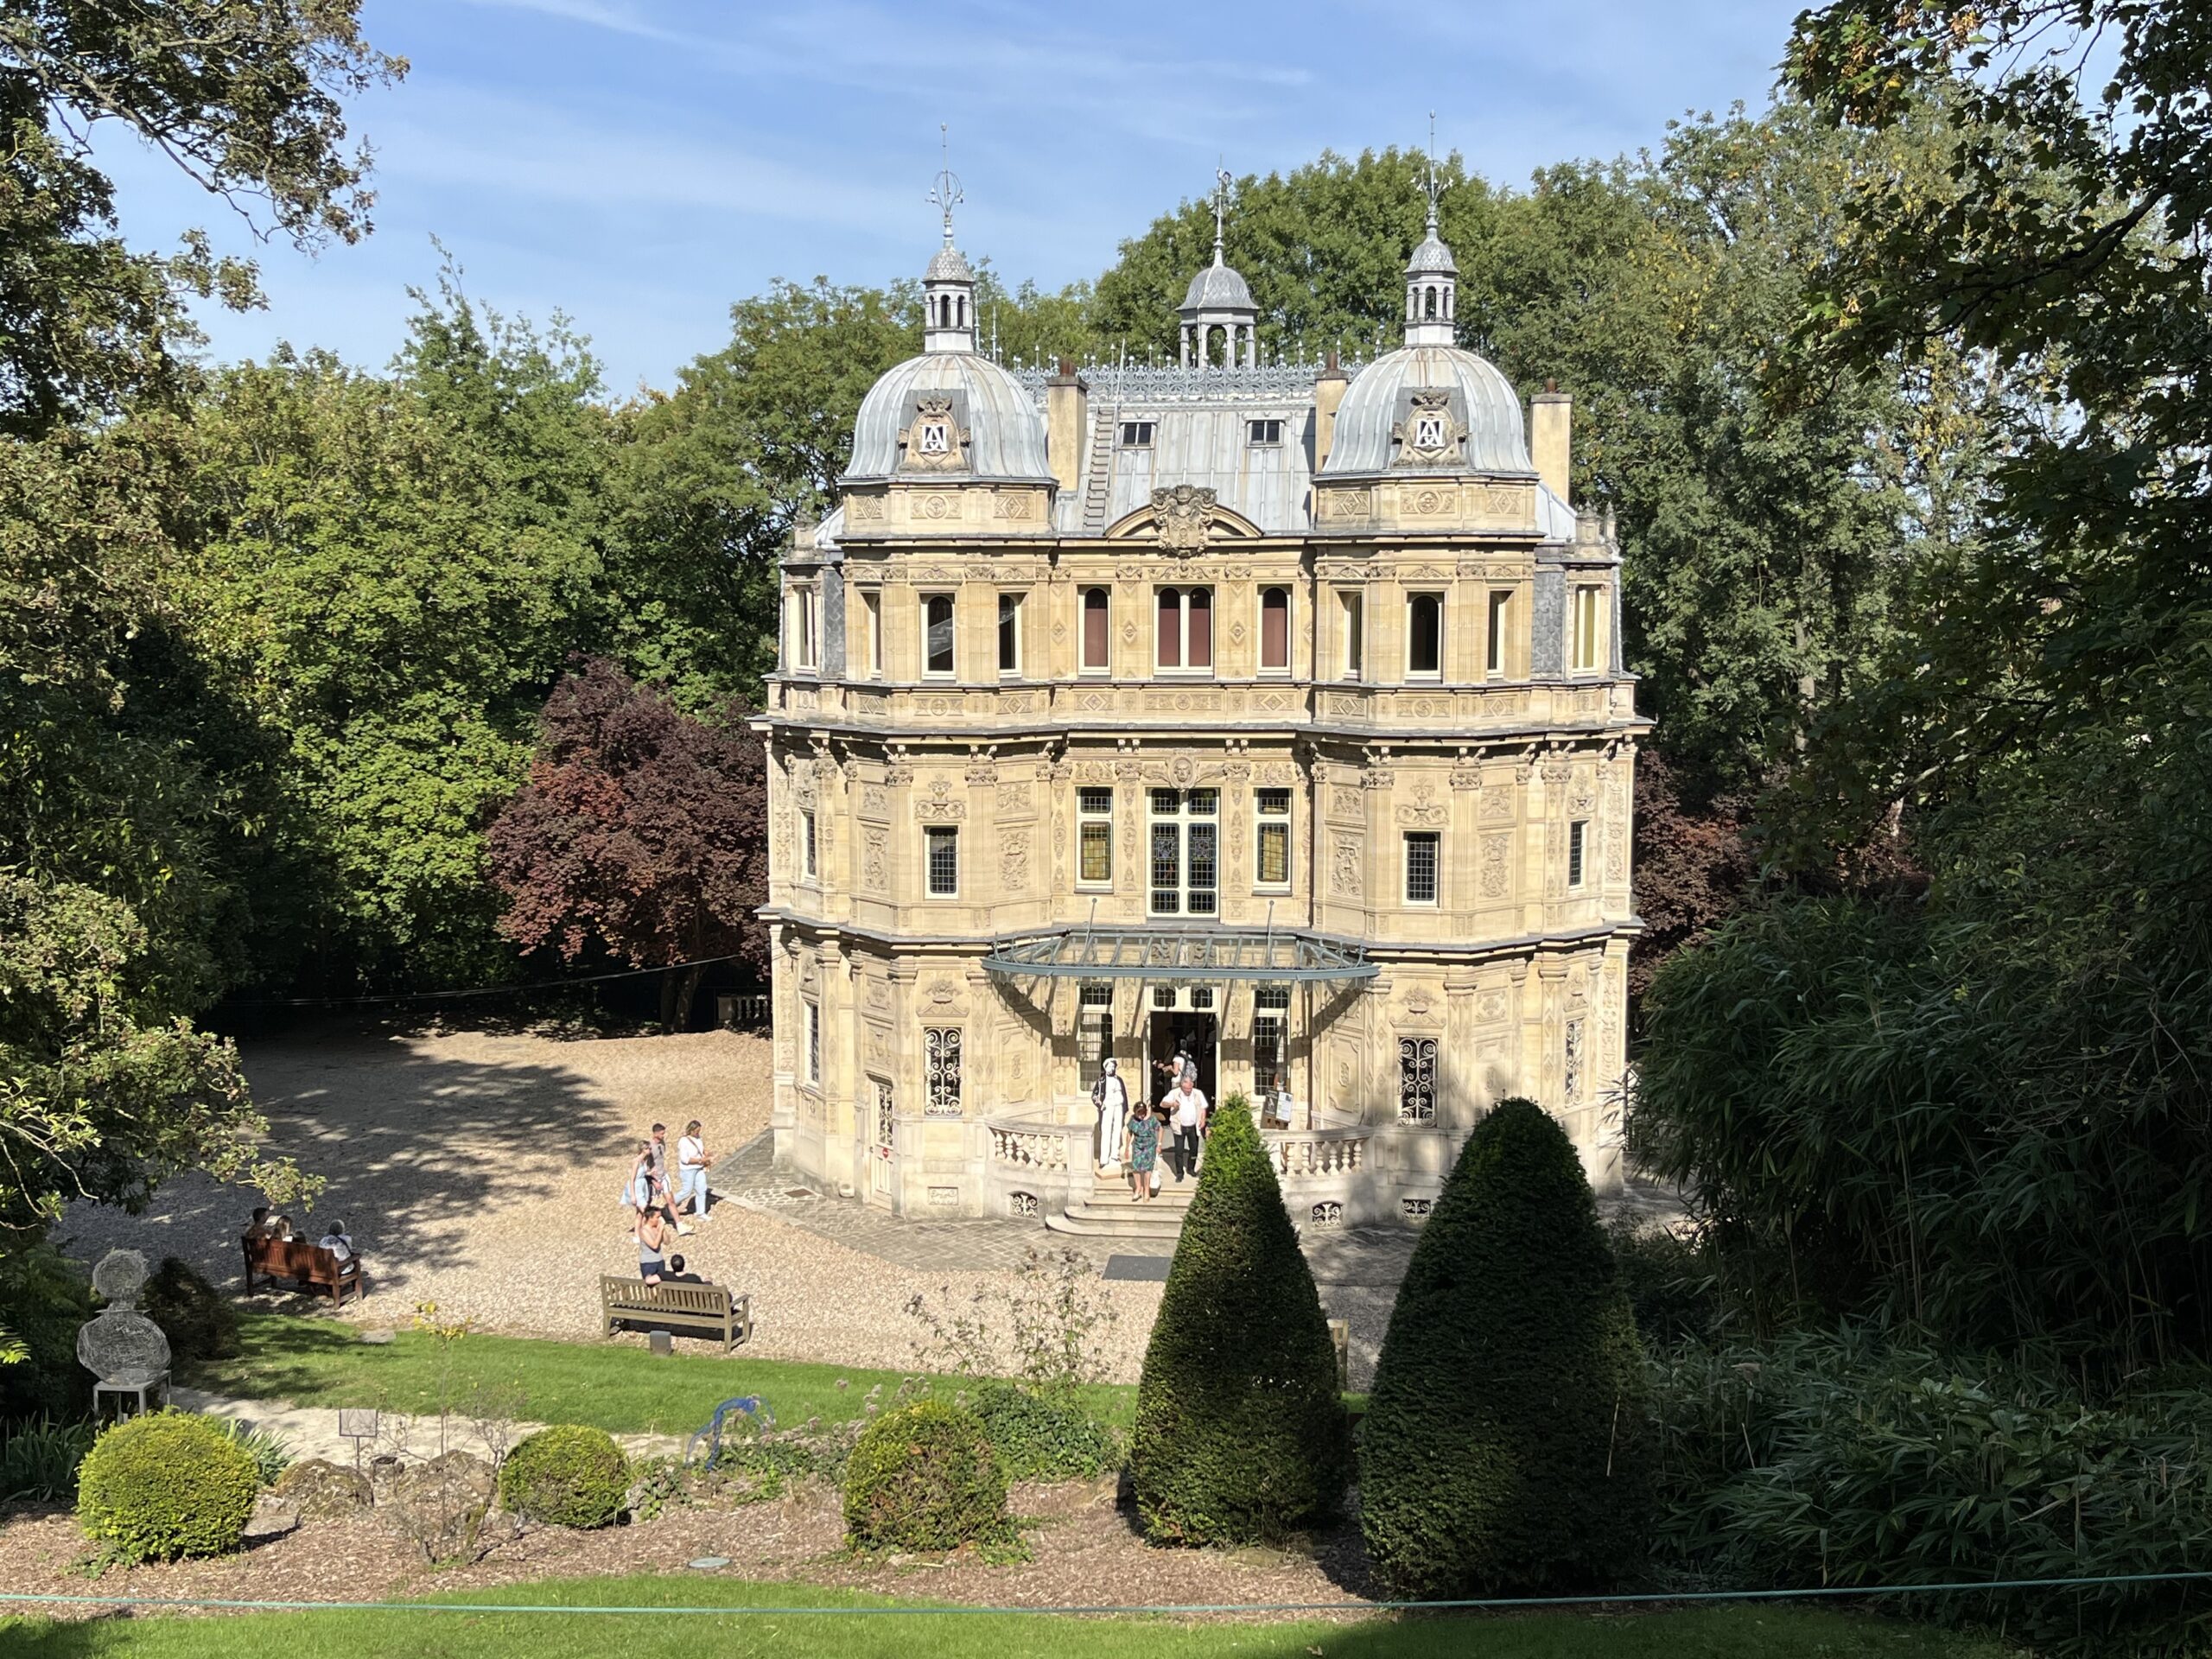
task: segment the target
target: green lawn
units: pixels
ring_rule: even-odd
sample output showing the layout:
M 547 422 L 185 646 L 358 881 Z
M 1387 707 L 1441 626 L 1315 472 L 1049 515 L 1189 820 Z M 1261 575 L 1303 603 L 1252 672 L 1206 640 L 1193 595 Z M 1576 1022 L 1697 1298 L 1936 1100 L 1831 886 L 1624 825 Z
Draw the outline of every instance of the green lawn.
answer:
M 447 1350 L 449 1394 L 457 1409 L 480 1387 L 515 1390 L 522 1401 L 516 1414 L 531 1421 L 588 1424 L 618 1433 L 687 1433 L 704 1425 L 721 1400 L 749 1394 L 761 1396 L 783 1427 L 796 1427 L 813 1416 L 829 1422 L 858 1417 L 869 1390 L 880 1385 L 887 1399 L 903 1374 L 805 1363 L 682 1352 L 663 1358 L 629 1344 L 577 1343 L 469 1334 Z M 248 1313 L 242 1320 L 242 1355 L 198 1367 L 185 1382 L 239 1399 L 283 1399 L 302 1406 L 381 1408 L 410 1414 L 436 1410 L 442 1358 L 434 1338 L 404 1328 L 391 1344 L 363 1344 L 355 1328 L 334 1319 Z M 1102 1385 L 1086 1391 L 1092 1411 L 1104 1421 L 1126 1427 L 1134 1414 L 1135 1389 Z
M 1768 1605 L 1616 1616 L 1555 1614 L 1357 1624 L 1192 1624 L 1141 1619 L 1074 1619 L 953 1611 L 838 1617 L 745 1612 L 744 1608 L 888 1606 L 884 1599 L 828 1590 L 693 1577 L 644 1577 L 552 1582 L 439 1598 L 449 1601 L 565 1605 L 728 1605 L 729 1616 L 432 1613 L 344 1611 L 262 1614 L 238 1620 L 162 1618 L 60 1623 L 0 1620 L 0 1647 L 15 1659 L 223 1659 L 244 1652 L 289 1659 L 480 1659 L 528 1654 L 530 1659 L 602 1659 L 626 1653 L 741 1655 L 766 1659 L 942 1659 L 973 1654 L 1053 1655 L 1058 1659 L 2003 1659 L 2004 1649 L 1989 1641 L 1830 1610 Z

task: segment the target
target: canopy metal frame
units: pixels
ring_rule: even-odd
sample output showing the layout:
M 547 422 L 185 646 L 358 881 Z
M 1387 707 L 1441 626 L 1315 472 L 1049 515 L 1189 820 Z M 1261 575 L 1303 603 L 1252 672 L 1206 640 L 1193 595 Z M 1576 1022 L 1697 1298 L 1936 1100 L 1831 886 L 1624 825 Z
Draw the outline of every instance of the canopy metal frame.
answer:
M 1292 930 L 1175 927 L 1101 928 L 1085 926 L 1001 942 L 982 960 L 986 971 L 1005 978 L 1069 977 L 1090 980 L 1137 979 L 1161 982 L 1314 982 L 1363 981 L 1376 978 L 1381 970 L 1365 958 L 1363 948 Z

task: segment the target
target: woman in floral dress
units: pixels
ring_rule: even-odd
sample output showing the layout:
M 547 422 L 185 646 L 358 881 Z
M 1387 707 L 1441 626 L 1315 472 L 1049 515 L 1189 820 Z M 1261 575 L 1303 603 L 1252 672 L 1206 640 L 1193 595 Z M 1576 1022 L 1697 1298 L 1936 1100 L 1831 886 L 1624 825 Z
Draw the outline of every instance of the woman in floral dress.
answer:
M 1139 1201 L 1149 1200 L 1154 1192 L 1155 1167 L 1160 1141 L 1159 1123 L 1147 1106 L 1141 1100 L 1134 1105 L 1127 1126 L 1127 1164 L 1133 1186 L 1133 1198 Z

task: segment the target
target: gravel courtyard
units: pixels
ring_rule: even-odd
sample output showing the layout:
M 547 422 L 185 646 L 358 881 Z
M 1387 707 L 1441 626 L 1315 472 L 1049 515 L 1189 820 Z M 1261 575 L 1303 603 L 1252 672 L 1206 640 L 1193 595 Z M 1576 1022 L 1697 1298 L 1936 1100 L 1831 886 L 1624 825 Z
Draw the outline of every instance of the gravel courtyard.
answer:
M 372 1274 L 372 1294 L 344 1316 L 364 1325 L 403 1325 L 420 1301 L 509 1334 L 597 1337 L 599 1275 L 636 1268 L 620 1195 L 634 1143 L 657 1119 L 677 1134 L 689 1117 L 700 1117 L 718 1154 L 730 1153 L 767 1126 L 772 1048 L 766 1038 L 728 1032 L 608 1039 L 482 1032 L 408 1033 L 334 1025 L 242 1045 L 245 1069 L 277 1148 L 329 1180 L 317 1217 L 346 1220 Z M 905 1267 L 727 1199 L 683 1246 L 698 1272 L 752 1294 L 758 1355 L 890 1368 L 913 1363 L 914 1322 L 902 1311 L 913 1294 L 950 1289 L 957 1300 L 1013 1277 L 1004 1267 L 972 1272 Z M 221 1287 L 243 1285 L 237 1240 L 255 1198 L 193 1176 L 165 1185 L 143 1216 L 79 1205 L 62 1229 L 70 1254 L 88 1261 L 115 1244 L 185 1258 Z M 1101 1356 L 1111 1379 L 1134 1380 L 1161 1291 L 1158 1283 L 1103 1283 L 1116 1314 Z M 977 1223 L 978 1254 L 1006 1260 L 1005 1224 Z

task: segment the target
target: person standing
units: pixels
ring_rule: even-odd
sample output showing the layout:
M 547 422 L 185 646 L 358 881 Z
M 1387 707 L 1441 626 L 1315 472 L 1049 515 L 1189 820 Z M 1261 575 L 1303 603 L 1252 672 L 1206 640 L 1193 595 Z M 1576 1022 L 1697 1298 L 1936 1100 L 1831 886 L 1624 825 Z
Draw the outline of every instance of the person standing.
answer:
M 1209 1107 L 1205 1094 L 1197 1088 L 1194 1071 L 1185 1071 L 1164 1102 L 1172 1110 L 1174 1138 L 1173 1162 L 1179 1184 L 1197 1172 L 1200 1128 Z
M 1116 1060 L 1108 1057 L 1103 1063 L 1101 1077 L 1092 1084 L 1091 1097 L 1098 1128 L 1098 1161 L 1101 1171 L 1111 1172 L 1121 1163 L 1122 1131 L 1129 1117 L 1131 1104 L 1127 1086 L 1119 1076 Z
M 639 1277 L 648 1285 L 659 1283 L 664 1267 L 663 1253 L 667 1237 L 666 1210 L 657 1205 L 645 1210 L 640 1215 L 635 1231 L 639 1265 Z
M 1160 1122 L 1150 1109 L 1141 1102 L 1132 1105 L 1127 1122 L 1128 1166 L 1135 1201 L 1148 1201 L 1157 1190 L 1156 1162 L 1160 1144 Z
M 654 1202 L 673 1217 L 675 1194 L 670 1174 L 666 1141 L 666 1126 L 659 1122 L 652 1125 L 649 1142 Z M 678 1234 L 689 1234 L 692 1230 L 679 1220 L 674 1223 Z
M 715 1160 L 706 1147 L 701 1122 L 695 1119 L 689 1122 L 678 1143 L 677 1160 L 680 1183 L 676 1200 L 680 1206 L 688 1198 L 693 1218 L 702 1220 L 708 1216 L 710 1201 L 707 1173 Z

